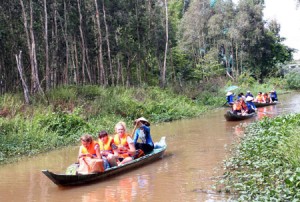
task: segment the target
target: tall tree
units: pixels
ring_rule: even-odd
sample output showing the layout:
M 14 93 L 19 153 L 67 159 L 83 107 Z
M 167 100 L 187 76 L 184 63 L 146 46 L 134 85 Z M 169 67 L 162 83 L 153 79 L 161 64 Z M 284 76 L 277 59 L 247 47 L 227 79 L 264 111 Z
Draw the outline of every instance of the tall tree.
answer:
M 29 52 L 31 68 L 31 93 L 34 93 L 39 92 L 43 93 L 40 83 L 38 72 L 36 52 L 36 46 L 34 33 L 33 26 L 33 11 L 32 0 L 29 0 L 29 10 L 30 16 L 29 14 L 30 19 L 30 23 L 29 28 L 27 21 L 28 19 L 25 6 L 23 2 L 23 0 L 20 0 L 20 2 L 22 9 L 23 19 L 24 27 L 27 38 L 27 43 Z

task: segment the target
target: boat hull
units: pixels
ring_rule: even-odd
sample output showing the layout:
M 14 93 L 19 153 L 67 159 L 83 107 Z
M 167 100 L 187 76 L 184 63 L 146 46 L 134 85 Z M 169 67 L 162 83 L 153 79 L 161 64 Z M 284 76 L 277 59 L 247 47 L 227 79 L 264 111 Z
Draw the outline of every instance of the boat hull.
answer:
M 100 173 L 81 175 L 75 175 L 57 174 L 47 170 L 42 170 L 42 171 L 51 181 L 60 186 L 70 186 L 81 185 L 89 183 L 96 182 L 107 179 L 111 176 L 126 172 L 127 171 L 131 171 L 132 169 L 146 165 L 162 158 L 166 149 L 167 145 L 163 145 L 162 147 L 156 149 L 151 153 L 134 160 L 123 165 L 112 167 L 105 171 Z
M 248 119 L 255 116 L 257 114 L 254 112 L 250 114 L 243 115 L 239 115 L 235 114 L 231 111 L 227 111 L 226 114 L 224 114 L 225 119 L 228 121 L 238 121 Z
M 267 103 L 263 103 L 253 102 L 254 104 L 257 108 L 262 107 L 273 105 L 276 105 L 277 103 L 278 102 Z

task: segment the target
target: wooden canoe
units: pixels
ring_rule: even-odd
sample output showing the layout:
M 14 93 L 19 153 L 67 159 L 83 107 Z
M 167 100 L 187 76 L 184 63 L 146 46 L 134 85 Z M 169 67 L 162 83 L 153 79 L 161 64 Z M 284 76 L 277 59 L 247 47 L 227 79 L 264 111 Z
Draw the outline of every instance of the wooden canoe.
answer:
M 253 102 L 256 107 L 258 108 L 259 107 L 263 107 L 272 105 L 276 105 L 277 103 L 278 102 L 267 103 L 263 103 Z
M 231 111 L 227 111 L 226 114 L 224 114 L 225 119 L 228 121 L 238 121 L 248 119 L 256 115 L 256 112 L 254 112 L 250 114 L 241 115 L 235 114 Z
M 163 155 L 167 147 L 165 140 L 165 137 L 162 137 L 160 141 L 161 142 L 155 143 L 155 149 L 150 153 L 146 155 L 127 163 L 123 165 L 113 167 L 108 169 L 101 173 L 90 174 L 82 175 L 76 175 L 58 174 L 51 172 L 47 170 L 42 170 L 43 173 L 52 181 L 59 186 L 69 186 L 80 185 L 90 183 L 107 179 L 112 176 L 129 171 L 137 167 L 140 167 L 153 162 L 163 157 Z

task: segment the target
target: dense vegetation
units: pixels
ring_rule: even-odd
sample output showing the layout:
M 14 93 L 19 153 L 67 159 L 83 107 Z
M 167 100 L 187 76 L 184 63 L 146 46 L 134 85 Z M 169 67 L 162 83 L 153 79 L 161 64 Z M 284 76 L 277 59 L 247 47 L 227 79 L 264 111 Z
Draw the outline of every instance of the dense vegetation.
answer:
M 300 131 L 300 114 L 296 114 L 277 117 L 272 119 L 268 118 L 250 125 L 246 130 L 245 135 L 233 151 L 232 156 L 225 161 L 226 172 L 222 181 L 220 181 L 224 186 L 225 190 L 234 194 L 233 200 L 244 201 L 299 201 L 300 197 L 299 189 L 300 183 L 300 172 L 299 168 L 300 164 Z
M 0 8 L 0 76 L 0 93 L 18 92 L 22 89 L 29 104 L 32 96 L 37 93 L 41 94 L 62 85 L 71 85 L 130 86 L 175 86 L 184 87 L 188 82 L 197 85 L 211 82 L 212 77 L 228 74 L 233 80 L 246 71 L 259 80 L 273 76 L 279 76 L 279 64 L 291 59 L 292 50 L 282 44 L 283 38 L 279 36 L 280 26 L 276 21 L 264 22 L 263 15 L 264 0 L 240 0 L 238 5 L 234 5 L 231 0 L 171 0 L 167 1 L 159 0 L 144 0 L 140 1 L 132 0 L 123 1 L 117 0 L 99 0 L 95 1 L 71 0 L 11 0 L 2 2 Z
M 33 105 L 24 105 L 21 98 L 16 95 L 6 94 L 0 98 L 0 103 L 3 108 L 0 112 L 0 164 L 10 161 L 14 161 L 18 158 L 24 156 L 30 156 L 42 152 L 68 145 L 78 143 L 80 136 L 84 133 L 89 133 L 96 137 L 97 132 L 104 129 L 108 131 L 112 134 L 114 131 L 114 124 L 121 120 L 125 121 L 128 125 L 129 131 L 132 126 L 132 121 L 138 117 L 143 116 L 147 117 L 153 123 L 197 116 L 206 111 L 211 106 L 206 106 L 187 97 L 178 95 L 170 91 L 157 88 L 148 88 L 128 89 L 120 87 L 108 88 L 103 88 L 96 86 L 85 86 L 81 87 L 71 86 L 59 88 L 47 94 L 48 101 L 37 96 Z M 221 97 L 217 98 L 210 97 L 217 104 L 221 103 L 224 98 Z

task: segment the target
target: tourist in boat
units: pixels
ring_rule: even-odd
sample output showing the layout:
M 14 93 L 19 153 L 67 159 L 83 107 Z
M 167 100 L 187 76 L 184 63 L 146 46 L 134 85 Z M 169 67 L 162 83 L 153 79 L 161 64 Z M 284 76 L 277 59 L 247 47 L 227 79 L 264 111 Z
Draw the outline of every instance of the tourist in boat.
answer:
M 134 139 L 135 148 L 138 149 L 142 149 L 145 154 L 149 153 L 154 150 L 154 145 L 150 132 L 150 123 L 144 117 L 140 117 L 134 121 L 135 128 L 137 128 L 135 131 L 133 141 Z M 138 142 L 139 139 L 142 142 Z
M 233 105 L 232 108 L 233 113 L 236 114 L 241 114 L 242 112 L 242 108 L 241 101 L 240 100 L 236 100 Z
M 238 94 L 237 99 L 240 100 L 241 98 L 245 100 L 245 98 L 246 98 L 242 92 Z
M 239 98 L 241 105 L 241 110 L 244 115 L 245 110 L 246 112 L 247 110 L 247 104 L 245 102 L 245 98 L 244 97 L 240 97 L 240 100 Z
M 115 126 L 115 131 L 116 133 L 114 137 L 114 142 L 118 148 L 117 150 L 118 152 L 118 165 L 120 165 L 124 164 L 133 160 L 135 155 L 136 155 L 136 151 L 133 140 L 132 139 L 129 134 L 126 133 L 126 124 L 123 122 L 118 122 Z
M 248 90 L 245 96 L 246 98 L 249 97 L 249 96 L 254 98 L 253 94 Z
M 249 96 L 247 97 L 246 98 L 247 109 L 246 113 L 250 114 L 256 111 L 257 109 L 255 105 L 252 101 L 253 101 L 253 97 Z
M 265 100 L 263 96 L 262 92 L 259 92 L 254 101 L 255 102 L 261 103 L 265 103 Z
M 228 93 L 227 91 L 226 98 L 227 102 L 229 105 L 233 105 L 234 101 L 234 96 L 235 96 L 230 90 Z
M 79 149 L 78 160 L 79 164 L 78 173 L 81 174 L 87 174 L 93 172 L 102 172 L 106 169 L 110 167 L 109 166 L 108 162 L 103 159 L 101 154 L 98 142 L 93 140 L 92 136 L 88 134 L 84 134 L 80 139 L 82 144 Z
M 264 93 L 263 96 L 266 103 L 268 103 L 272 102 L 271 98 L 269 97 L 268 93 Z
M 117 160 L 118 154 L 117 147 L 114 142 L 114 139 L 108 135 L 107 131 L 103 130 L 98 133 L 98 142 L 100 147 L 100 151 L 101 155 L 107 159 L 109 163 L 110 167 L 118 166 L 117 165 Z
M 273 102 L 278 101 L 278 99 L 276 91 L 273 89 L 274 90 L 270 91 L 270 97 L 272 101 Z

